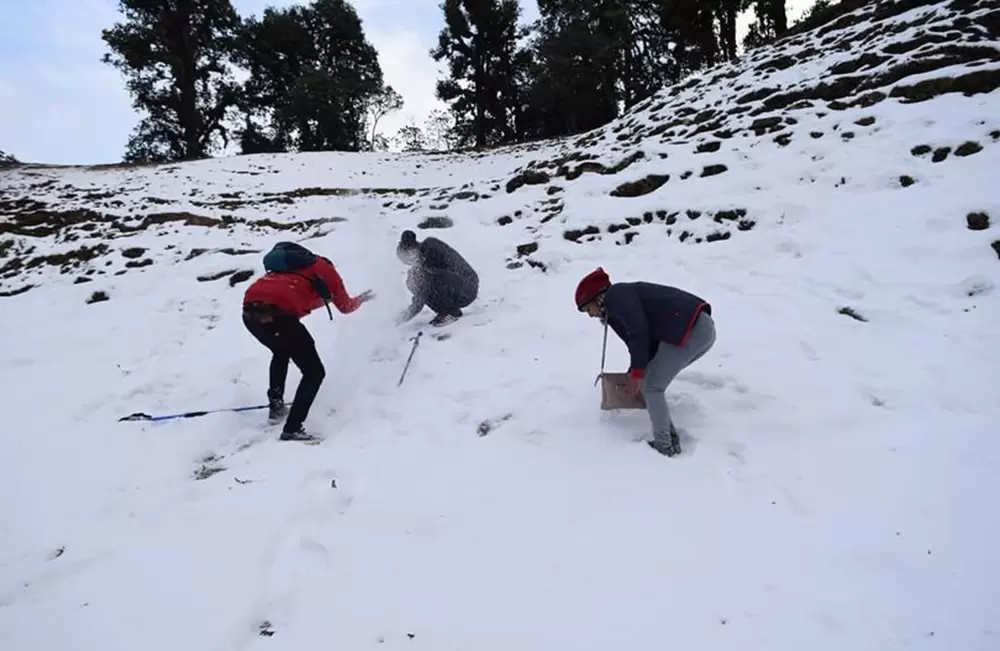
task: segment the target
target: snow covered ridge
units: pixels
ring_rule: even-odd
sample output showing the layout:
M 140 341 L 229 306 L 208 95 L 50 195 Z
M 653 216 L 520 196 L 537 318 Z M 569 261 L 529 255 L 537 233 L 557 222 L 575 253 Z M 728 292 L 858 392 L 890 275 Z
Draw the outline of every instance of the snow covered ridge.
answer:
M 156 166 L 49 167 L 31 164 L 0 172 L 0 296 L 18 295 L 51 280 L 84 283 L 103 276 L 138 272 L 157 262 L 186 262 L 206 252 L 238 255 L 257 252 L 257 236 L 286 232 L 299 238 L 326 234 L 353 214 L 370 214 L 376 201 L 382 214 L 397 215 L 400 226 L 449 227 L 459 218 L 523 229 L 524 241 L 507 259 L 508 266 L 544 269 L 564 253 L 539 251 L 539 240 L 553 234 L 577 244 L 608 238 L 627 245 L 652 226 L 693 244 L 721 241 L 759 226 L 779 226 L 786 211 L 774 211 L 773 195 L 794 184 L 844 192 L 873 186 L 902 191 L 941 173 L 941 163 L 995 149 L 1000 138 L 1000 48 L 1000 4 L 994 0 L 863 2 L 846 0 L 829 22 L 659 92 L 620 120 L 582 136 L 485 152 L 442 155 L 347 154 L 265 155 Z M 198 230 L 203 246 L 181 251 L 169 235 Z

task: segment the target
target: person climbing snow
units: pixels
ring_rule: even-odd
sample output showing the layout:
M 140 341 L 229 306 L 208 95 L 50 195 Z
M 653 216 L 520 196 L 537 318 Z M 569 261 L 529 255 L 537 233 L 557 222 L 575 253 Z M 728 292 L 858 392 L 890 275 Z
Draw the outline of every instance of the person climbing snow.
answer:
M 404 264 L 410 265 L 407 275 L 406 285 L 413 297 L 410 306 L 397 317 L 397 324 L 412 320 L 426 305 L 437 314 L 429 323 L 434 326 L 442 326 L 455 321 L 463 315 L 462 310 L 478 298 L 479 278 L 476 272 L 462 256 L 445 242 L 433 237 L 426 238 L 419 243 L 414 232 L 406 229 L 402 234 L 397 247 L 397 255 Z
M 272 352 L 269 370 L 269 387 L 267 392 L 270 422 L 277 422 L 287 415 L 279 440 L 309 441 L 317 438 L 305 431 L 304 424 L 325 375 L 325 370 L 309 331 L 300 320 L 314 310 L 325 305 L 332 321 L 333 315 L 329 305 L 330 300 L 343 315 L 353 312 L 375 296 L 370 289 L 355 297 L 349 296 L 339 273 L 329 259 L 315 254 L 299 244 L 279 241 L 264 258 L 265 275 L 250 285 L 244 294 L 243 309 L 243 323 L 252 336 Z M 284 400 L 285 386 L 290 361 L 295 363 L 302 375 L 290 408 L 286 408 Z
M 574 295 L 577 309 L 609 326 L 626 343 L 630 356 L 629 382 L 628 391 L 634 394 L 642 392 L 652 427 L 653 439 L 647 443 L 659 453 L 670 457 L 681 453 L 680 442 L 666 402 L 665 391 L 679 372 L 699 359 L 714 345 L 716 334 L 711 305 L 700 297 L 678 288 L 647 282 L 621 282 L 612 284 L 606 272 L 599 267 L 581 280 Z

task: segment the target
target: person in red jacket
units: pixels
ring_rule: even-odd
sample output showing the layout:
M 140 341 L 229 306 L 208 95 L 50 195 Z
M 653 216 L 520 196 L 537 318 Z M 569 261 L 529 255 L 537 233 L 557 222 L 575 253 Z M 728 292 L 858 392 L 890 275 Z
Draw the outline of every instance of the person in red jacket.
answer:
M 343 314 L 354 312 L 375 295 L 369 290 L 354 298 L 349 295 L 336 268 L 326 257 L 314 256 L 315 260 L 312 264 L 292 270 L 268 273 L 251 284 L 245 292 L 243 304 L 243 322 L 248 331 L 272 353 L 269 371 L 269 420 L 276 422 L 287 413 L 280 440 L 310 440 L 316 438 L 305 432 L 303 425 L 325 375 L 325 370 L 316 349 L 314 340 L 300 319 L 326 303 L 318 288 L 325 287 L 334 306 Z M 285 409 L 284 396 L 289 361 L 293 361 L 303 374 L 290 409 Z

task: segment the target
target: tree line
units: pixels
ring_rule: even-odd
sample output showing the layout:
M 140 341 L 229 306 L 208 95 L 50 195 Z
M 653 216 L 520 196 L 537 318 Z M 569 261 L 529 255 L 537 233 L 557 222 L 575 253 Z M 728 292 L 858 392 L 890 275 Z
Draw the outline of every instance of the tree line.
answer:
M 154 162 L 200 159 L 234 146 L 242 153 L 385 150 L 392 144 L 377 131 L 381 119 L 404 106 L 401 96 L 384 81 L 376 50 L 367 39 L 356 11 L 348 0 L 320 0 L 280 9 L 268 8 L 260 16 L 240 17 L 229 0 L 118 0 L 123 20 L 101 33 L 108 50 L 102 60 L 120 70 L 140 119 L 126 146 L 125 161 Z M 736 19 L 749 10 L 755 19 L 743 45 L 753 47 L 779 37 L 788 30 L 785 0 L 537 0 L 540 17 L 534 24 L 523 24 L 520 0 L 442 0 L 442 30 L 428 55 L 447 66 L 447 74 L 436 82 L 436 95 L 449 109 L 433 113 L 422 126 L 412 122 L 397 132 L 397 144 L 404 150 L 483 148 L 579 133 L 607 123 L 665 86 L 693 72 L 737 57 Z

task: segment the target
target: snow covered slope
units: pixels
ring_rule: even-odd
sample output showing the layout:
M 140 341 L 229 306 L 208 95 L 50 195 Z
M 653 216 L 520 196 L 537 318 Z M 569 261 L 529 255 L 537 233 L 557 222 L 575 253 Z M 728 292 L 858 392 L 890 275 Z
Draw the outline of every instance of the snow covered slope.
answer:
M 0 459 L 0 648 L 18 650 L 474 649 L 479 650 L 842 649 L 997 649 L 1000 641 L 1000 562 L 996 561 L 1000 402 L 1000 226 L 1000 49 L 1000 7 L 996 1 L 857 4 L 825 25 L 665 90 L 621 120 L 584 136 L 491 152 L 443 155 L 333 154 L 241 157 L 165 166 L 19 167 L 0 174 L 0 362 L 4 417 Z M 636 441 L 648 434 L 645 413 L 600 413 L 593 381 L 600 362 L 601 328 L 572 307 L 577 280 L 599 264 L 618 280 L 644 279 L 683 286 L 712 301 L 720 335 L 714 350 L 678 378 L 667 394 L 686 446 L 684 456 L 668 460 Z M 308 424 L 328 437 L 319 447 L 279 442 L 256 411 L 158 423 L 116 422 L 133 411 L 162 414 L 263 403 L 269 357 L 241 326 L 239 304 L 250 277 L 261 274 L 260 254 L 278 239 L 298 239 L 335 260 L 352 294 L 372 286 L 379 299 L 331 323 L 322 311 L 307 318 L 329 372 Z M 390 322 L 407 300 L 393 246 L 404 227 L 443 238 L 472 260 L 482 274 L 482 297 L 466 318 L 442 331 L 426 328 L 427 312 L 401 328 Z M 424 329 L 405 383 L 396 387 L 415 332 Z M 608 367 L 625 369 L 625 346 L 611 338 Z

